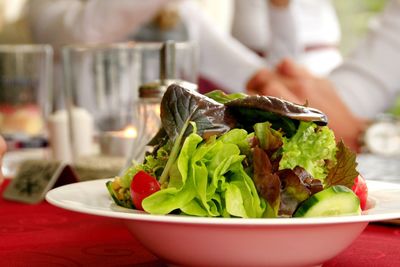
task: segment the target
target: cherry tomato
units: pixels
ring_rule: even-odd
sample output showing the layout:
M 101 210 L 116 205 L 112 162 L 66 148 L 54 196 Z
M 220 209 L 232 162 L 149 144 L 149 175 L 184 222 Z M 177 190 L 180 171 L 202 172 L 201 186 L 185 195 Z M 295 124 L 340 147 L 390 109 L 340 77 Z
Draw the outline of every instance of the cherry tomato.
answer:
M 360 175 L 358 175 L 355 180 L 355 182 L 352 188 L 353 192 L 357 195 L 360 200 L 360 205 L 362 210 L 365 210 L 367 202 L 368 194 L 368 188 L 365 179 Z
M 157 179 L 153 177 L 147 173 L 143 171 L 139 171 L 139 172 L 135 174 L 131 183 L 130 187 L 130 191 L 133 203 L 136 209 L 141 210 L 143 210 L 142 204 L 142 200 L 155 192 L 160 190 L 160 185 L 157 180 Z

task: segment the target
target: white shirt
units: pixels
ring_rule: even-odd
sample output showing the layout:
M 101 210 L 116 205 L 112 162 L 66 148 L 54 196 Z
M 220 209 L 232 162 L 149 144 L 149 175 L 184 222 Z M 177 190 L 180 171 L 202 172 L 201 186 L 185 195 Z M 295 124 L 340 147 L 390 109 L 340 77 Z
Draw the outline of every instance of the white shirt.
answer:
M 326 75 L 341 62 L 342 58 L 337 46 L 340 41 L 340 29 L 335 10 L 330 0 L 291 0 L 288 8 L 277 8 L 268 4 L 269 0 L 235 0 L 235 9 L 232 30 L 232 34 L 241 42 L 252 49 L 267 54 L 267 60 L 270 65 L 274 65 L 285 57 L 290 57 L 294 59 L 299 63 L 305 66 L 313 73 L 319 75 Z
M 367 37 L 360 44 L 343 64 L 333 71 L 329 77 L 335 85 L 340 95 L 353 112 L 361 117 L 372 118 L 392 105 L 396 97 L 400 90 L 400 0 L 392 0 L 387 5 L 384 11 L 380 16 L 378 26 L 370 31 Z

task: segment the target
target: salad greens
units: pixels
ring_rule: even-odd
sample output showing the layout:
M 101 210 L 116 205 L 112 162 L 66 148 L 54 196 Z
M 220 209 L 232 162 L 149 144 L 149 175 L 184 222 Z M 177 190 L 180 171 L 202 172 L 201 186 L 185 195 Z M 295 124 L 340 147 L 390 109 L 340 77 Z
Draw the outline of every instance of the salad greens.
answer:
M 162 188 L 143 199 L 142 206 L 146 212 L 154 214 L 167 214 L 171 213 L 195 216 L 256 218 L 265 217 L 291 217 L 303 202 L 324 189 L 337 185 L 351 188 L 357 175 L 355 156 L 342 142 L 336 143 L 333 132 L 328 128 L 326 115 L 317 110 L 272 97 L 237 94 L 228 95 L 216 90 L 204 96 L 176 85 L 170 85 L 161 101 L 161 114 L 162 128 L 155 136 L 150 143 L 153 149 L 140 164 L 135 163 L 121 176 L 108 183 L 107 187 L 116 204 L 129 208 L 133 208 L 128 194 L 132 180 L 139 171 L 143 171 L 157 179 Z
M 279 163 L 279 169 L 293 169 L 298 166 L 302 167 L 311 174 L 312 177 L 319 179 L 323 181 L 327 175 L 329 164 L 326 164 L 326 160 L 335 163 L 336 149 L 336 144 L 333 132 L 327 127 L 319 127 L 317 130 L 317 125 L 311 122 L 301 122 L 294 136 L 290 138 L 283 138 L 282 154 L 282 158 Z
M 249 175 L 245 172 L 242 162 L 245 156 L 240 154 L 239 146 L 236 143 L 242 142 L 242 137 L 246 138 L 247 134 L 244 130 L 235 129 L 223 134 L 224 138 L 217 138 L 214 136 L 204 143 L 202 137 L 195 133 L 190 134 L 185 140 L 174 167 L 170 168 L 175 172 L 167 188 L 157 192 L 143 200 L 143 207 L 147 212 L 155 214 L 166 214 L 178 209 L 185 214 L 200 216 L 224 216 L 251 217 L 261 217 L 264 209 L 264 204 L 259 197 L 253 182 Z

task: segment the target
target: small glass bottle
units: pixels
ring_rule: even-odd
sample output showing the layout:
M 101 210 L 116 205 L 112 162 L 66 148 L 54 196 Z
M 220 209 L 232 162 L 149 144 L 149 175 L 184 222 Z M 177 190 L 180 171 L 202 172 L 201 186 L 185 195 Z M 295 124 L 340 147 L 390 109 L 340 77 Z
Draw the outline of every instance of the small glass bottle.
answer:
M 146 152 L 150 147 L 147 145 L 152 138 L 157 134 L 161 127 L 160 108 L 162 98 L 168 87 L 172 84 L 176 84 L 191 90 L 197 91 L 197 84 L 178 79 L 176 79 L 175 62 L 175 43 L 168 41 L 163 44 L 160 53 L 160 70 L 159 79 L 152 82 L 142 84 L 139 88 L 139 98 L 136 106 L 137 114 L 136 120 L 137 130 L 137 136 L 131 150 L 130 157 L 127 162 L 126 167 L 131 165 L 132 161 L 143 162 Z
M 161 126 L 160 111 L 160 106 L 162 98 L 167 88 L 167 85 L 164 85 L 158 82 L 150 82 L 152 83 L 147 83 L 140 86 L 139 91 L 138 112 L 140 124 L 138 136 L 142 136 L 143 140 L 147 144 L 156 133 L 157 133 Z
M 149 142 L 161 128 L 160 107 L 162 98 L 169 85 L 176 84 L 191 90 L 197 90 L 197 85 L 195 84 L 180 80 L 167 79 L 161 82 L 157 81 L 144 84 L 139 88 L 139 99 L 137 107 L 138 111 L 138 140 L 132 150 L 131 159 L 141 162 L 143 161 L 147 146 Z

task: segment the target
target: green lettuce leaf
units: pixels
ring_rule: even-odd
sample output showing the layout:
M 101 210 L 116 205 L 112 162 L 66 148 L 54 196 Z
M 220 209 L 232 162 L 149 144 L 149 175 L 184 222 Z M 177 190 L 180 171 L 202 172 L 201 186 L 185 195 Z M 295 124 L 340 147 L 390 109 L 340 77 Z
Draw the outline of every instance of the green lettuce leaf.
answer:
M 240 154 L 245 155 L 248 157 L 251 153 L 251 140 L 253 136 L 253 133 L 249 134 L 243 129 L 241 129 L 235 128 L 226 133 L 219 137 L 219 140 L 223 142 L 224 143 L 229 143 L 234 144 L 238 146 L 240 150 Z
M 242 99 L 247 97 L 247 95 L 242 93 L 239 93 L 227 94 L 220 90 L 214 90 L 204 95 L 220 103 L 224 104 L 233 100 L 238 99 Z
M 250 176 L 246 173 L 241 163 L 237 163 L 232 166 L 232 172 L 229 178 L 232 184 L 236 185 L 236 187 L 240 190 L 243 202 L 243 205 L 246 212 L 246 218 L 258 218 L 263 217 L 266 208 L 266 204 L 264 199 L 260 198 L 258 194 L 254 183 Z M 232 215 L 233 210 L 228 210 Z M 227 203 L 231 199 L 226 198 Z
M 226 188 L 225 196 L 226 202 L 226 208 L 228 213 L 234 216 L 238 217 L 247 218 L 247 213 L 244 206 L 244 200 L 242 196 L 242 193 L 239 187 L 241 185 L 238 185 L 234 183 L 227 183 Z
M 188 204 L 196 195 L 196 190 L 194 184 L 193 175 L 190 164 L 190 159 L 196 150 L 197 146 L 203 140 L 198 134 L 191 134 L 186 138 L 179 155 L 177 162 L 177 167 L 174 163 L 170 169 L 169 176 L 170 174 L 170 181 L 167 188 L 160 190 L 146 198 L 142 202 L 143 209 L 149 213 L 156 214 L 167 214 Z M 178 168 L 179 172 L 173 171 Z
M 255 134 L 259 141 L 260 145 L 261 148 L 267 151 L 274 151 L 281 147 L 283 143 L 282 136 L 280 132 L 273 129 L 272 128 L 272 124 L 269 122 L 264 122 L 262 123 L 255 123 L 254 128 Z
M 170 167 L 170 181 L 167 188 L 161 190 L 144 199 L 142 204 L 146 212 L 154 214 L 166 214 L 178 209 L 183 214 L 195 216 L 224 217 L 261 217 L 265 209 L 265 203 L 259 197 L 251 178 L 245 173 L 242 162 L 245 157 L 236 143 L 242 144 L 243 140 L 238 136 L 247 137 L 247 133 L 242 130 L 235 130 L 226 133 L 219 138 L 214 136 L 205 141 L 198 135 L 193 133 L 186 138 L 176 162 Z

